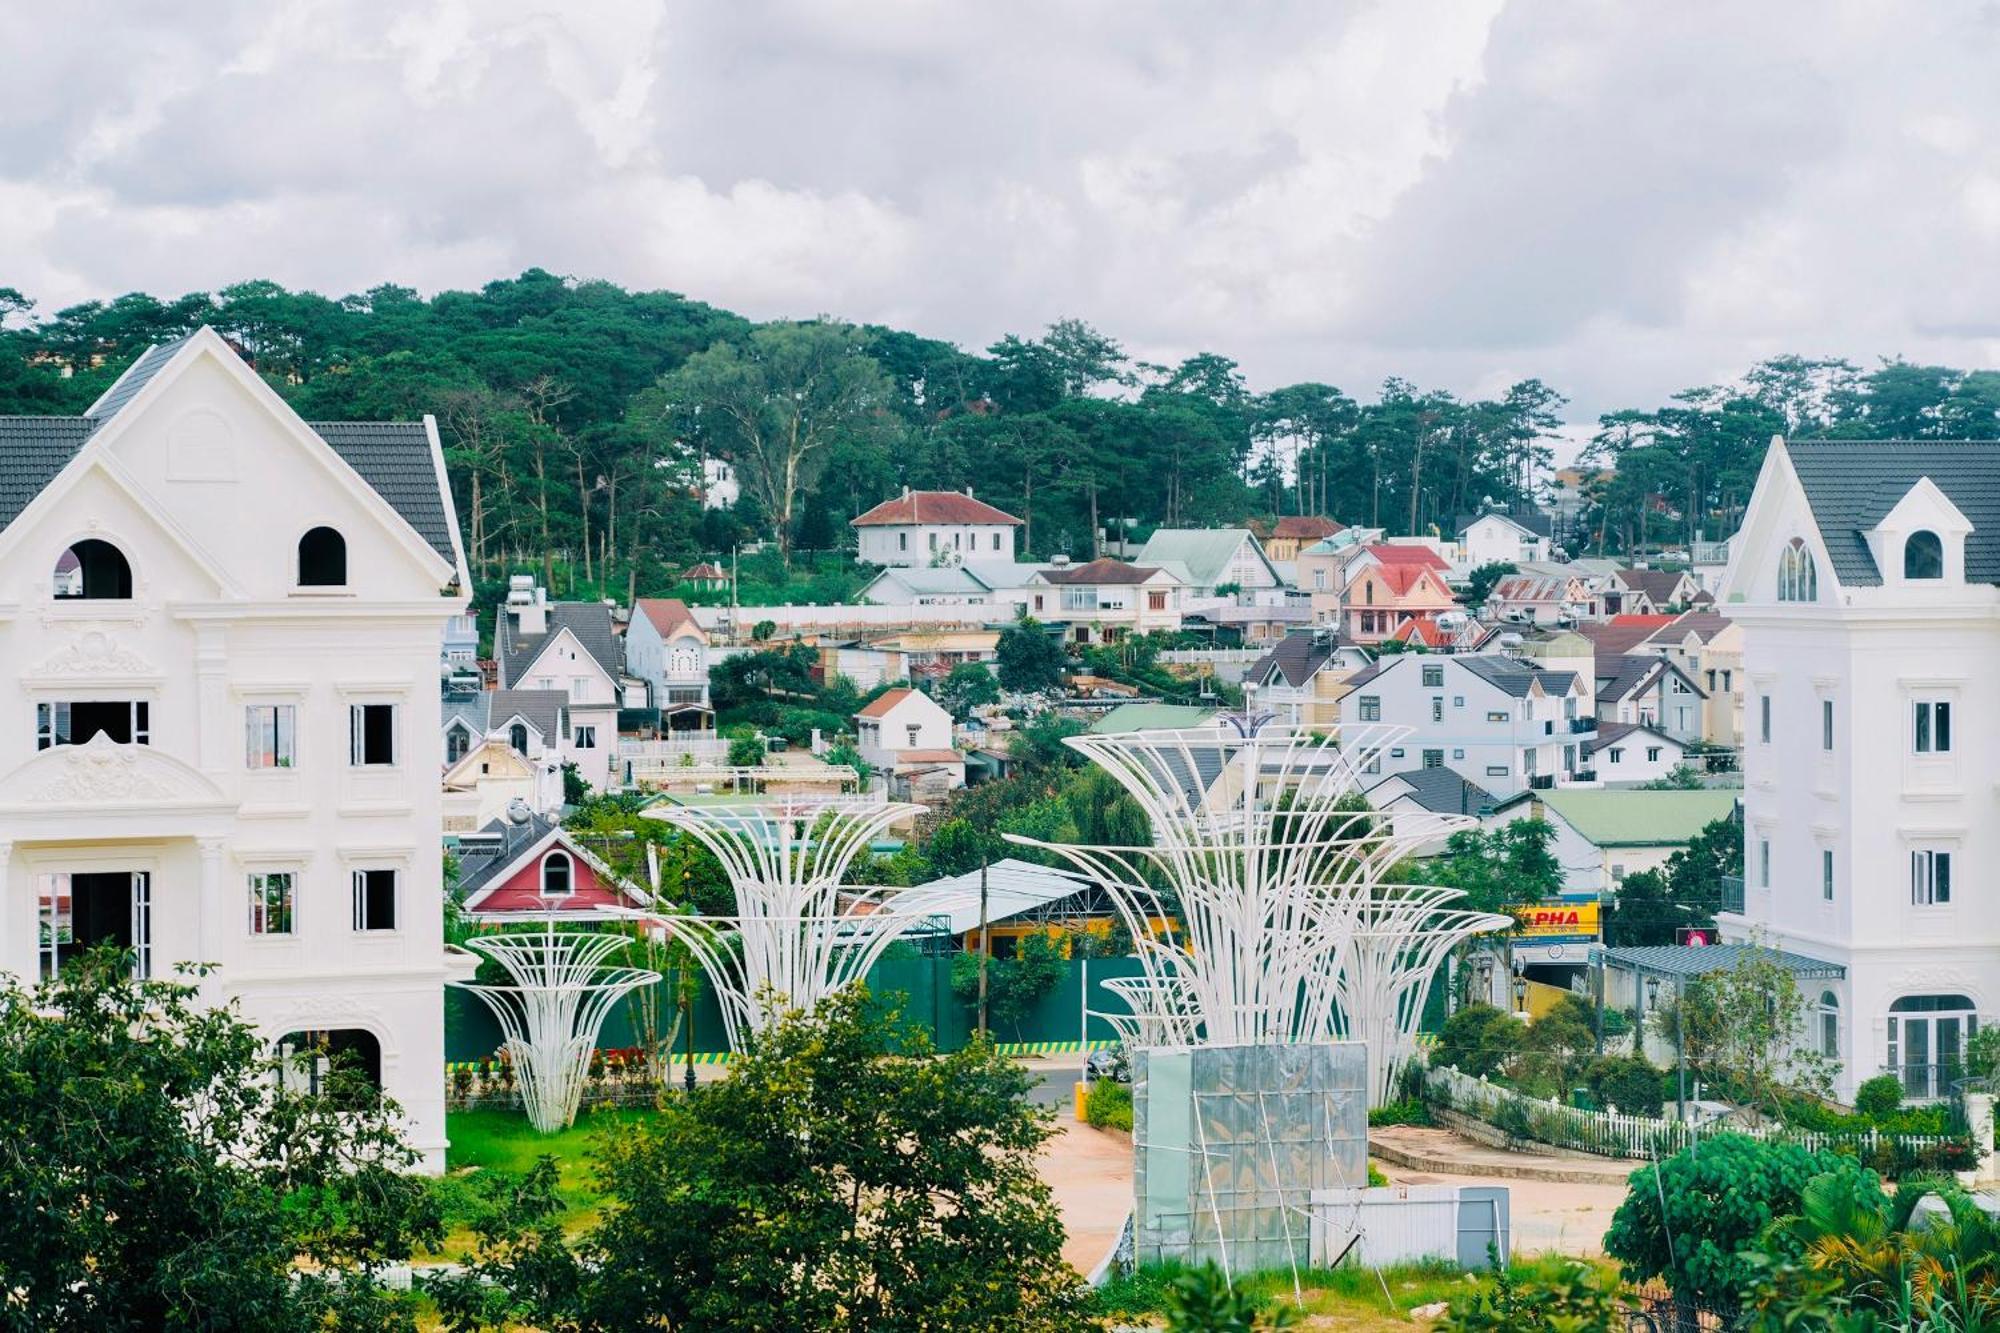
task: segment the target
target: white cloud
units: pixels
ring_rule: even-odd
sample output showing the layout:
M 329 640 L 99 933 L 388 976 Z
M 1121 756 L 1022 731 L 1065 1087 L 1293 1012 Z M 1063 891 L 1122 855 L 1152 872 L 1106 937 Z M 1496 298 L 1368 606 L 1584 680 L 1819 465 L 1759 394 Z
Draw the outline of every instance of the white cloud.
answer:
M 141 288 L 168 294 L 257 276 L 338 293 L 396 280 L 428 290 L 474 284 L 531 266 L 685 293 L 759 317 L 825 312 L 898 324 L 974 346 L 1072 314 L 1091 320 L 1152 360 L 1212 349 L 1238 357 L 1257 386 L 1320 378 L 1365 395 L 1388 373 L 1475 394 L 1533 374 L 1572 394 L 1579 419 L 1738 372 L 1758 356 L 1786 350 L 1869 359 L 1892 352 L 1989 366 L 2000 339 L 2000 146 L 1982 131 L 2000 112 L 1993 10 L 1824 0 L 1730 8 L 1389 0 L 1256 6 L 785 0 L 720 5 L 538 0 L 282 0 L 150 9 L 104 3 L 1 9 L 0 279 L 54 305 Z

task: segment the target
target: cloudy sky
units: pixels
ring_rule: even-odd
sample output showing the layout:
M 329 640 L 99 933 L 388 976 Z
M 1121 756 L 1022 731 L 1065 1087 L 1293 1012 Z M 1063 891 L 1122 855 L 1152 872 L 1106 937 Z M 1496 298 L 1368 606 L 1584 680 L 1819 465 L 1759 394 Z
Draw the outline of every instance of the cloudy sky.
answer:
M 1071 315 L 1091 321 L 1149 360 L 1214 349 L 1241 360 L 1255 388 L 1313 377 L 1365 395 L 1388 373 L 1473 395 L 1537 374 L 1571 396 L 1576 420 L 1728 376 L 1777 351 L 2000 364 L 2000 10 L 1988 3 L 1600 4 L 1545 0 L 1358 3 L 785 2 L 208 0 L 196 5 L 7 3 L 0 18 L 0 279 L 54 307 L 135 289 L 172 294 L 255 276 L 338 295 L 390 280 L 427 290 L 472 285 L 531 266 L 678 291 L 759 317 L 824 313 L 909 327 L 973 347 Z

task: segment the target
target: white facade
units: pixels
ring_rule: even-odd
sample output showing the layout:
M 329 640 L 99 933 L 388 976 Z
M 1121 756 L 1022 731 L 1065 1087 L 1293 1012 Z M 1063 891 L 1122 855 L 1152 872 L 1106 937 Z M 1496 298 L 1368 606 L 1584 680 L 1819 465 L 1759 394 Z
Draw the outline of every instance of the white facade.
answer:
M 1720 918 L 1729 939 L 1760 932 L 1771 944 L 1845 967 L 1845 979 L 1824 985 L 1836 1011 L 1824 1034 L 1842 1064 L 1839 1093 L 1888 1068 L 1902 1074 L 1909 1094 L 1939 1093 L 1971 1027 L 2000 1011 L 2000 900 L 1988 883 L 2000 846 L 1992 805 L 2000 770 L 1992 723 L 2000 713 L 2000 588 L 1967 578 L 1968 548 L 1989 541 L 1928 475 L 1957 476 L 1969 496 L 2000 466 L 2000 446 L 1960 442 L 1773 443 L 1737 537 L 1722 600 L 1745 634 L 1745 871 L 1744 910 Z M 1904 555 L 1913 539 L 1942 549 L 1938 577 L 1905 578 Z M 1806 479 L 1854 477 L 1866 504 Z
M 1011 560 L 1015 557 L 1015 528 L 998 524 L 912 524 L 888 526 L 872 526 L 859 529 L 858 559 L 863 563 L 897 567 L 923 567 L 954 564 L 970 559 Z
M 1052 565 L 1032 576 L 1023 594 L 1025 614 L 1041 621 L 1070 625 L 1070 638 L 1077 643 L 1109 642 L 1128 635 L 1181 627 L 1184 589 L 1179 579 L 1165 569 L 1128 565 L 1105 558 L 1077 566 Z
M 522 589 L 524 579 L 517 576 L 495 630 L 501 689 L 559 692 L 567 696 L 557 734 L 543 739 L 557 749 L 563 763 L 575 765 L 580 777 L 597 791 L 609 791 L 615 784 L 618 733 L 617 716 L 622 701 L 617 642 L 611 630 L 609 608 L 601 603 L 548 603 L 542 588 Z
M 1374 668 L 1352 677 L 1338 707 L 1343 728 L 1382 724 L 1412 728 L 1410 734 L 1378 759 L 1384 776 L 1408 768 L 1445 766 L 1501 799 L 1533 786 L 1569 783 L 1583 768 L 1581 746 L 1595 735 L 1584 684 L 1573 672 L 1539 672 L 1514 660 L 1488 655 L 1441 656 L 1405 654 L 1381 659 Z
M 437 486 L 436 531 L 424 535 L 208 330 L 146 357 L 100 404 L 96 428 L 0 536 L 0 778 L 0 968 L 31 980 L 95 939 L 131 947 L 156 977 L 189 960 L 216 964 L 200 989 L 211 1002 L 233 1002 L 268 1039 L 312 1033 L 375 1064 L 428 1168 L 441 1169 L 445 1152 L 438 646 L 447 620 L 466 609 L 464 569 L 434 426 L 380 427 L 412 472 Z M 54 597 L 51 576 L 66 548 L 87 539 L 110 544 L 130 570 L 126 596 Z M 340 534 L 345 559 L 337 581 L 301 581 L 301 536 L 321 527 Z
M 888 691 L 856 716 L 858 750 L 866 761 L 881 768 L 895 767 L 899 755 L 907 752 L 951 750 L 954 741 L 950 714 L 923 692 L 908 688 Z
M 705 714 L 709 708 L 709 648 L 707 636 L 684 603 L 671 599 L 641 599 L 634 609 L 624 640 L 627 670 L 646 684 L 651 706 L 660 709 L 664 715 L 691 709 Z
M 1459 536 L 1462 554 L 1460 563 L 1466 571 L 1490 564 L 1502 562 L 1518 565 L 1531 561 L 1544 561 L 1550 558 L 1550 539 L 1532 531 L 1513 519 L 1498 513 L 1487 513 L 1467 524 Z
M 1600 723 L 1598 736 L 1588 762 L 1598 781 L 1608 785 L 1645 783 L 1666 777 L 1682 763 L 1686 748 L 1675 739 L 1651 728 Z

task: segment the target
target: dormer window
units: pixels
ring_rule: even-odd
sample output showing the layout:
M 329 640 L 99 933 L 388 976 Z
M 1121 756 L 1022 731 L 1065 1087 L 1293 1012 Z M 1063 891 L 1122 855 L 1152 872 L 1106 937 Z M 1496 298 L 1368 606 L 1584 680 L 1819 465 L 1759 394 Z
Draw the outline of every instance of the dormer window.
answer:
M 1782 602 L 1812 602 L 1817 600 L 1816 564 L 1801 538 L 1793 538 L 1786 547 L 1781 557 L 1778 578 L 1777 599 Z
M 1904 545 L 1903 564 L 1903 576 L 1905 580 L 1938 580 L 1944 577 L 1943 543 L 1938 534 L 1928 530 L 1920 530 L 1910 534 Z

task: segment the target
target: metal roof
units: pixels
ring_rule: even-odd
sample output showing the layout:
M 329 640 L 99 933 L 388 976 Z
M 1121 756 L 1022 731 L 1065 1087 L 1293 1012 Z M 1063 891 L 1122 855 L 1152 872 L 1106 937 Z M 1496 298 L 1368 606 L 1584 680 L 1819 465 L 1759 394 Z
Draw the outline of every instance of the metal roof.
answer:
M 1041 910 L 1063 900 L 1092 890 L 1092 885 L 1065 872 L 1016 858 L 1004 858 L 986 867 L 987 893 L 986 922 L 992 925 Z M 947 919 L 949 931 L 955 935 L 978 929 L 980 922 L 980 871 L 976 870 L 914 887 L 889 901 L 897 911 L 918 910 Z
M 1158 529 L 1149 538 L 1134 560 L 1140 565 L 1157 565 L 1167 562 L 1177 562 L 1185 566 L 1195 585 L 1209 587 L 1232 581 L 1231 564 L 1238 550 L 1247 542 L 1268 570 L 1269 565 L 1253 533 L 1247 528 L 1219 529 Z
M 1119 704 L 1089 725 L 1088 731 L 1097 734 L 1117 734 L 1146 730 L 1189 730 L 1209 725 L 1218 714 L 1214 709 L 1147 701 Z
M 1839 979 L 1845 976 L 1844 965 L 1750 943 L 1723 943 L 1704 946 L 1683 945 L 1637 946 L 1604 949 L 1601 954 L 1606 965 L 1654 975 L 1682 978 L 1697 977 L 1732 969 L 1746 959 L 1763 959 L 1777 963 L 1802 979 Z
M 1556 788 L 1523 794 L 1539 801 L 1595 847 L 1638 846 L 1668 847 L 1684 845 L 1710 823 L 1731 815 L 1741 794 L 1738 789 L 1674 790 Z M 1505 804 L 1517 804 L 1519 796 Z

